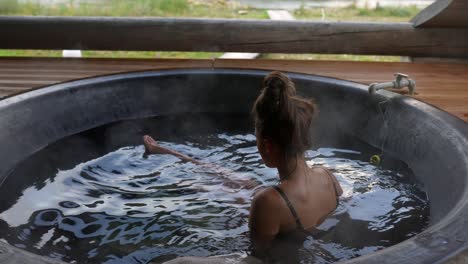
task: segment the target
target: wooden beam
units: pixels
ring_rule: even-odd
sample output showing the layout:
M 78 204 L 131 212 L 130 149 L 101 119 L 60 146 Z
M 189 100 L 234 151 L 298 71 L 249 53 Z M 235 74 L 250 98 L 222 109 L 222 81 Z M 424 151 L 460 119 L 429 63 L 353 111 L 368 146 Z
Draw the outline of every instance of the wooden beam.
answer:
M 104 50 L 165 51 L 199 51 L 232 52 L 283 53 L 364 54 L 373 55 L 391 55 L 437 57 L 468 57 L 468 29 L 416 29 L 409 23 L 346 23 L 338 22 L 334 23 L 299 21 L 239 20 L 217 19 L 192 19 L 81 17 L 0 17 L 0 49 L 60 49 Z
M 411 21 L 415 27 L 422 28 L 427 28 L 436 27 L 440 28 L 443 27 L 468 28 L 468 1 L 464 0 L 438 0 L 415 16 Z

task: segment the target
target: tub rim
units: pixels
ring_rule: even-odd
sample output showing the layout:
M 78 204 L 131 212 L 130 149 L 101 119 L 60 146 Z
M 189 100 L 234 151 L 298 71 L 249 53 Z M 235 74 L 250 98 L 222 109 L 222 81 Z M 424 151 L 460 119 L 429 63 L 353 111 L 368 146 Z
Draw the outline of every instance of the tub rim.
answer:
M 177 69 L 147 70 L 116 73 L 85 78 L 57 83 L 36 88 L 16 94 L 0 99 L 0 109 L 13 106 L 27 100 L 31 100 L 52 94 L 65 89 L 81 89 L 83 85 L 113 81 L 143 78 L 144 77 L 158 77 L 162 76 L 195 74 L 200 75 L 236 75 L 265 76 L 271 70 L 221 68 L 211 69 L 199 68 L 195 69 L 187 68 L 181 68 Z M 448 214 L 437 222 L 429 226 L 420 233 L 400 243 L 385 248 L 373 253 L 348 260 L 339 263 L 358 263 L 362 261 L 370 261 L 377 256 L 386 256 L 390 254 L 398 254 L 397 249 L 413 243 L 420 245 L 417 241 L 419 237 L 430 232 L 437 232 L 443 228 L 450 228 L 451 225 L 456 223 L 460 217 L 464 220 L 464 226 L 468 227 L 468 189 L 465 187 L 465 191 L 461 194 L 461 198 L 453 207 Z M 461 138 L 468 144 L 468 135 L 465 135 L 455 127 L 462 123 L 467 124 L 463 120 L 450 114 L 445 111 L 434 106 L 416 99 L 385 91 L 379 91 L 379 94 L 373 95 L 380 100 L 385 100 L 391 98 L 398 98 L 403 97 L 408 106 L 421 111 L 432 117 L 442 121 L 452 128 L 457 134 Z M 293 79 L 307 81 L 315 81 L 344 86 L 348 89 L 354 89 L 367 94 L 367 85 L 351 81 L 318 75 L 290 72 L 285 72 Z M 13 246 L 0 240 L 0 249 L 6 247 L 11 250 L 23 253 L 27 253 L 26 255 L 37 257 L 46 261 L 53 261 L 45 263 L 64 263 L 47 257 L 41 256 Z M 438 263 L 457 255 L 457 253 L 468 248 L 467 242 L 465 242 L 457 251 L 446 254 L 448 252 L 441 252 L 437 255 L 439 258 L 426 259 L 426 261 L 432 260 L 433 263 Z M 465 160 L 468 160 L 468 150 L 464 150 Z

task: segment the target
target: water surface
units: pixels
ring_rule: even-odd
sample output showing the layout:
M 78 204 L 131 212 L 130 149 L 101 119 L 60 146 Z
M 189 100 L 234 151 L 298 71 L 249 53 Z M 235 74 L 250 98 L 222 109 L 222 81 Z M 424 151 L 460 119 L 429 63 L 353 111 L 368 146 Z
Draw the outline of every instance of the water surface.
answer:
M 23 163 L 0 188 L 4 202 L 0 207 L 0 238 L 15 246 L 39 254 L 75 263 L 145 263 L 151 260 L 160 262 L 180 256 L 205 256 L 228 255 L 240 257 L 249 255 L 248 215 L 252 195 L 262 187 L 275 185 L 278 180 L 277 171 L 264 166 L 257 151 L 255 138 L 248 130 L 238 129 L 232 132 L 210 131 L 181 137 L 175 132 L 160 137 L 162 145 L 225 168 L 221 170 L 185 163 L 170 155 L 152 155 L 145 157 L 143 146 L 137 144 L 106 150 L 96 147 L 92 141 L 84 140 L 82 135 L 74 136 L 50 146 Z M 344 191 L 338 209 L 318 228 L 328 232 L 319 239 L 309 237 L 296 252 L 301 263 L 328 263 L 368 254 L 402 241 L 421 231 L 428 222 L 428 207 L 425 194 L 414 181 L 410 170 L 401 162 L 391 161 L 391 169 L 368 164 L 369 157 L 379 150 L 364 145 L 354 149 L 323 147 L 306 152 L 307 161 L 310 166 L 323 165 L 333 170 Z M 247 190 L 225 179 L 236 179 L 256 182 L 260 186 Z M 119 133 L 103 133 L 97 141 L 104 141 L 112 135 L 115 142 Z M 104 131 L 97 129 L 92 138 Z M 133 132 L 126 128 L 127 133 L 139 132 L 138 128 Z

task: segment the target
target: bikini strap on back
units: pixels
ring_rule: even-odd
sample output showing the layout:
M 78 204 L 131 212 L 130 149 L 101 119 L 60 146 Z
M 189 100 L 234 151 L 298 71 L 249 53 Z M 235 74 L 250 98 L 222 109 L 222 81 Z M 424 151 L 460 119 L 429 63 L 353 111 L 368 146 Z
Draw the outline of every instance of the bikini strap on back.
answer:
M 273 186 L 273 187 L 281 196 L 286 203 L 294 218 L 298 229 L 304 230 L 304 228 L 299 218 L 297 213 L 292 204 L 286 195 L 280 188 L 279 186 Z

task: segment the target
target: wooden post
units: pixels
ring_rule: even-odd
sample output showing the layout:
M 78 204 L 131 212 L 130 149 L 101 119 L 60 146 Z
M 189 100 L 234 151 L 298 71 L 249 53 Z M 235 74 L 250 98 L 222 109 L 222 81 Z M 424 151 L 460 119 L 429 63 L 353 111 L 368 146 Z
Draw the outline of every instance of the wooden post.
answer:
M 438 0 L 428 7 L 422 11 L 416 16 L 411 20 L 415 27 L 425 28 L 434 27 L 457 27 L 468 28 L 468 1 L 464 0 Z

